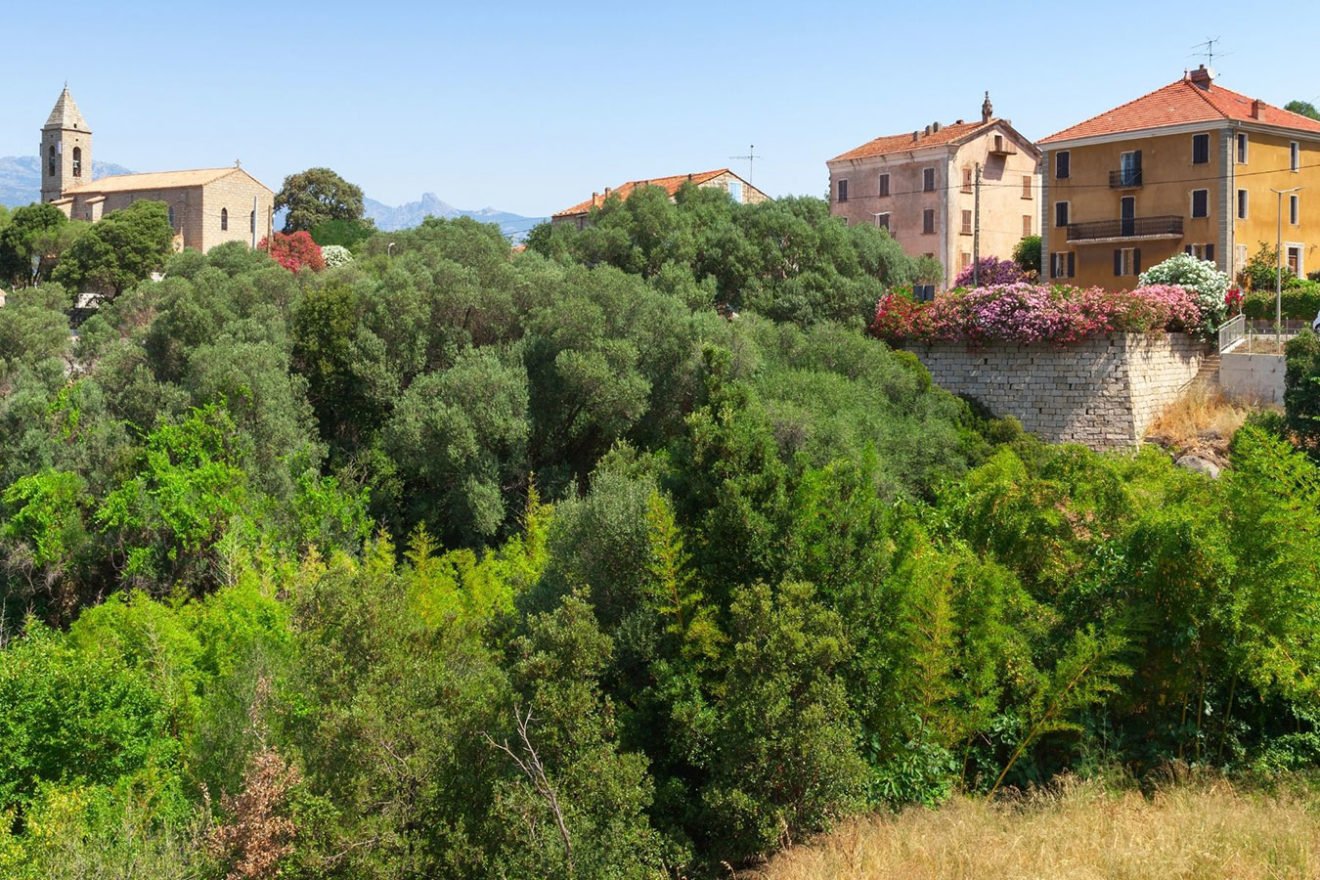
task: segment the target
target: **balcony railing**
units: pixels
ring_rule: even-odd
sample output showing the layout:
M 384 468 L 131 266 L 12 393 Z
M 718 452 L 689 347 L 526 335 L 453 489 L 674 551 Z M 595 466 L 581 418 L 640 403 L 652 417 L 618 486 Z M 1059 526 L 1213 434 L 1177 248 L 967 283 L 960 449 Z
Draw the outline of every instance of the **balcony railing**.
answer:
M 1134 188 L 1142 186 L 1142 172 L 1140 168 L 1134 169 L 1129 168 L 1109 172 L 1109 186 L 1112 188 Z
M 1113 220 L 1095 221 L 1071 224 L 1067 226 L 1067 241 L 1088 241 L 1133 238 L 1181 237 L 1183 230 L 1183 218 L 1179 216 L 1153 216 Z

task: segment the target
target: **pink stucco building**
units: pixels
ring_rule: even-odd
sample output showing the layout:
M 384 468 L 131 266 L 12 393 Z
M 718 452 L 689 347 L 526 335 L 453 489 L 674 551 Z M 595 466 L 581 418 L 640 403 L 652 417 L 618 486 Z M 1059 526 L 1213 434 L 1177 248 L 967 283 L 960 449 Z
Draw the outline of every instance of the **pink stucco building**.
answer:
M 851 224 L 867 223 L 884 228 L 913 256 L 930 255 L 942 264 L 946 284 L 973 259 L 974 254 L 1007 258 L 1024 236 L 1039 234 L 1039 151 L 1005 119 L 996 118 L 987 93 L 979 120 L 945 125 L 937 122 L 909 133 L 880 137 L 829 160 L 831 213 Z

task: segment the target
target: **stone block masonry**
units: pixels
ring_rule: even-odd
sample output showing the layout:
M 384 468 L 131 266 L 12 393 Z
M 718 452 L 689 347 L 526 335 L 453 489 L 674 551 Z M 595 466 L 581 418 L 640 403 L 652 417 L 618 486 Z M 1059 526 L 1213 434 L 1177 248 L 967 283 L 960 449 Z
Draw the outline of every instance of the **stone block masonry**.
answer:
M 1027 430 L 1050 442 L 1075 442 L 1099 451 L 1138 447 L 1151 421 L 1192 383 L 1205 359 L 1215 353 L 1212 346 L 1187 334 L 1111 334 L 1062 347 L 1045 344 L 1021 345 L 997 343 L 974 349 L 958 342 L 909 346 L 931 373 L 934 383 L 953 393 L 979 402 L 998 417 L 1016 417 Z

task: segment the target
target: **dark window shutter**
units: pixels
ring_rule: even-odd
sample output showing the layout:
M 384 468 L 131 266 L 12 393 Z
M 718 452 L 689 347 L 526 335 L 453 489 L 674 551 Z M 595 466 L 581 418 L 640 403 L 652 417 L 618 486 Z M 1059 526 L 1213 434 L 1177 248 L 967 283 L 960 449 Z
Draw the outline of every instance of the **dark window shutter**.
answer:
M 1076 255 L 1075 252 L 1069 252 L 1067 256 L 1067 277 L 1075 277 L 1076 260 L 1075 259 Z
M 1113 252 L 1113 272 L 1116 277 L 1121 276 L 1122 272 L 1122 257 L 1121 250 L 1115 249 Z
M 1134 249 L 1133 264 L 1133 271 L 1134 275 L 1139 275 L 1141 272 L 1141 249 L 1139 248 Z
M 1142 150 L 1135 150 L 1133 158 L 1133 166 L 1135 171 L 1140 172 L 1142 165 Z
M 1208 261 L 1215 262 L 1215 244 L 1209 243 L 1205 245 L 1204 258 Z
M 1184 253 L 1188 255 L 1192 255 L 1192 245 L 1189 244 L 1185 246 Z

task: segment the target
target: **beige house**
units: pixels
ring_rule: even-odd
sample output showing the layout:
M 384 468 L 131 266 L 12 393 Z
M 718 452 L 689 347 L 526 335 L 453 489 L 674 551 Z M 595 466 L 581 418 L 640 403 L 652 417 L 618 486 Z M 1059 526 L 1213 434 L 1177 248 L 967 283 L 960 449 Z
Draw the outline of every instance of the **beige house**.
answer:
M 946 284 L 973 260 L 975 254 L 1008 259 L 1021 238 L 1039 233 L 1039 151 L 1005 119 L 996 118 L 987 92 L 979 121 L 969 122 L 960 119 L 948 126 L 937 122 L 910 133 L 880 137 L 829 160 L 831 213 L 851 224 L 868 223 L 888 230 L 909 255 L 929 255 L 942 264 Z
M 606 187 L 603 193 L 593 192 L 592 198 L 552 215 L 551 224 L 572 224 L 581 229 L 587 224 L 591 209 L 601 207 L 609 197 L 615 196 L 624 201 L 635 189 L 645 186 L 655 186 L 664 189 L 672 200 L 680 187 L 689 182 L 700 188 L 716 188 L 725 190 L 735 202 L 750 204 L 760 203 L 768 200 L 768 196 L 733 172 L 726 168 L 710 171 L 631 181 L 614 188 Z
M 121 175 L 92 180 L 92 134 L 66 86 L 42 129 L 40 152 L 42 163 L 42 200 L 58 207 L 72 219 L 97 222 L 106 214 L 144 199 L 164 202 L 175 234 L 175 249 L 193 248 L 204 252 L 227 241 L 239 241 L 254 247 L 271 232 L 274 192 L 236 165 L 228 168 Z

